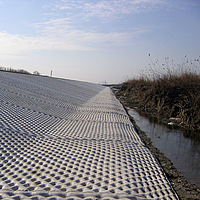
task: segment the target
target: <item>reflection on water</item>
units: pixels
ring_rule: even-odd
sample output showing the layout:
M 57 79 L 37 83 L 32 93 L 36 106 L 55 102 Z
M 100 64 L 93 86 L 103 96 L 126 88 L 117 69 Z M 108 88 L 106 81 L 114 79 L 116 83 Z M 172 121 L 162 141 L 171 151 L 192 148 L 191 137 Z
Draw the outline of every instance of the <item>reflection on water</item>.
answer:
M 200 141 L 196 141 L 189 138 L 185 138 L 181 130 L 171 129 L 165 126 L 151 122 L 146 118 L 140 115 L 133 109 L 129 109 L 128 112 L 134 119 L 137 124 L 147 135 L 152 141 L 154 146 L 162 152 L 172 161 L 174 165 L 182 174 L 189 182 L 200 186 Z

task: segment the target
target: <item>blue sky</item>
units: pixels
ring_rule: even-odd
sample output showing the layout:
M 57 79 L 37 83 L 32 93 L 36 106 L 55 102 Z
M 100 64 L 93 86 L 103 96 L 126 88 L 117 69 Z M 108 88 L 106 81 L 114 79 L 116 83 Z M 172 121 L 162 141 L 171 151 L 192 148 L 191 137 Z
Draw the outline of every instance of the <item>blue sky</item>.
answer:
M 98 83 L 103 82 L 118 83 L 135 76 L 139 74 L 141 70 L 146 68 L 150 62 L 149 53 L 154 61 L 159 60 L 159 63 L 164 63 L 166 57 L 178 64 L 179 64 L 186 54 L 189 59 L 195 59 L 200 57 L 200 0 L 88 0 L 0 0 L 0 66 L 7 67 L 11 67 L 15 69 L 24 69 L 32 73 L 36 70 L 45 75 L 50 75 L 50 71 L 53 70 L 53 76 Z

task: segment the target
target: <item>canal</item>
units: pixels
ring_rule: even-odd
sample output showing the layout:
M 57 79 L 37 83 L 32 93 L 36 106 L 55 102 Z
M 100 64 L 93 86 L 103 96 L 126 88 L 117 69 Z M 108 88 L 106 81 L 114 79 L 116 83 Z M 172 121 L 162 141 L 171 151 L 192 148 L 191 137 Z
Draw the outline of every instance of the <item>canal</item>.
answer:
M 153 145 L 166 155 L 173 163 L 174 165 L 188 181 L 190 183 L 200 186 L 200 140 L 193 139 L 185 137 L 182 131 L 178 129 L 173 129 L 169 127 L 159 124 L 155 123 L 151 121 L 147 118 L 141 115 L 134 109 L 127 108 L 129 113 L 134 119 L 136 123 L 140 128 L 141 130 L 145 132 L 148 137 L 152 139 Z

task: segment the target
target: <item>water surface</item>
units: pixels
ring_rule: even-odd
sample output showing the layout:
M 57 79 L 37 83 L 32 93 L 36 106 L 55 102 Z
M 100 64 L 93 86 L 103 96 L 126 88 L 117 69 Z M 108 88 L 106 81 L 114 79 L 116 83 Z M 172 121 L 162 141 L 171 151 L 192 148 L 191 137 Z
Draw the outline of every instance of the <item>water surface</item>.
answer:
M 181 130 L 168 128 L 168 127 L 163 125 L 152 122 L 148 119 L 138 114 L 137 110 L 132 109 L 128 109 L 129 114 L 133 117 L 135 121 L 142 131 L 144 131 L 147 135 L 152 141 L 154 146 L 162 152 L 172 161 L 174 165 L 181 173 L 190 183 L 195 184 L 200 187 L 200 141 L 195 140 L 190 138 L 186 138 Z

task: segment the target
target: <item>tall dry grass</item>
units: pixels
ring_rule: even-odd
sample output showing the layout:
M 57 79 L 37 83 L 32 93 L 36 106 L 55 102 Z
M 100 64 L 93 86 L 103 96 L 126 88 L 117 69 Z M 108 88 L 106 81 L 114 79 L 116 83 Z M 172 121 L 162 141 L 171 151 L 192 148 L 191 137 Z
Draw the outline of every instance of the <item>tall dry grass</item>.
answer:
M 119 91 L 125 98 L 128 103 L 138 107 L 142 110 L 151 114 L 157 117 L 174 118 L 178 118 L 181 126 L 187 129 L 194 130 L 200 130 L 200 68 L 198 68 L 199 60 L 196 58 L 194 62 L 188 61 L 188 60 L 180 65 L 173 65 L 170 69 L 168 62 L 168 57 L 166 63 L 161 65 L 152 63 L 150 66 L 150 68 L 142 72 L 140 77 L 129 80 L 123 83 Z

